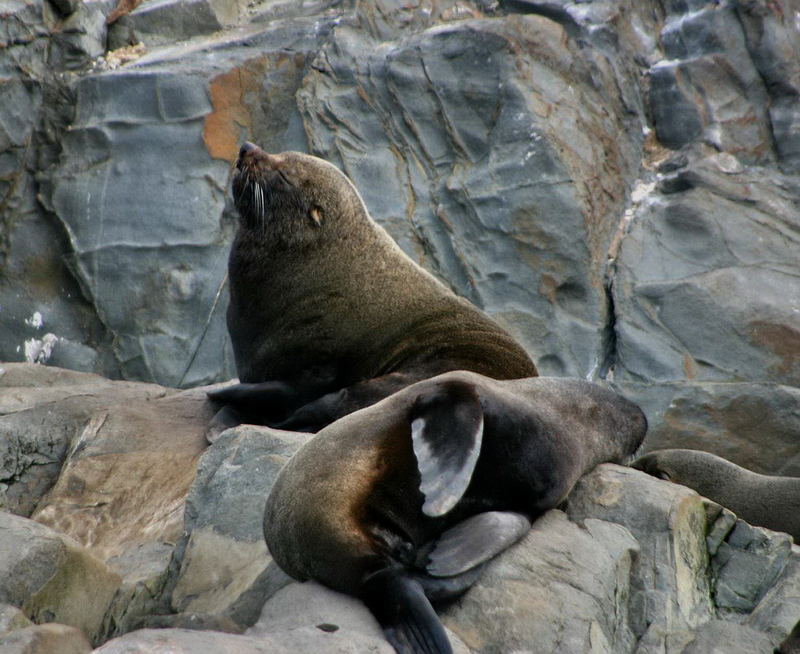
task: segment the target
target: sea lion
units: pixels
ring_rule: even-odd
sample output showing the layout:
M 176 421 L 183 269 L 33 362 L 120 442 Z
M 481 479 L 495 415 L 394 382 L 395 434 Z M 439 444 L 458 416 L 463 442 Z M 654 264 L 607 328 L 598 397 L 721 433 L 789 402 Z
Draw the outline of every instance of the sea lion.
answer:
M 314 431 L 342 415 L 375 402 L 409 384 L 450 370 L 465 369 L 503 380 L 537 375 L 536 367 L 526 352 L 508 333 L 476 307 L 456 295 L 410 259 L 370 216 L 355 186 L 337 167 L 321 159 L 294 151 L 271 155 L 249 142 L 241 146 L 232 193 L 241 219 L 229 257 L 230 302 L 227 319 L 240 384 L 212 392 L 210 397 L 228 403 L 270 425 L 288 429 Z
M 645 472 L 691 488 L 701 495 L 729 509 L 746 522 L 792 535 L 796 543 L 800 543 L 800 478 L 762 475 L 743 468 L 723 458 L 707 452 L 685 449 L 664 449 L 651 452 L 637 459 L 632 466 Z
M 318 432 L 288 462 L 278 476 L 266 503 L 263 532 L 270 552 L 282 570 L 299 580 L 314 579 L 332 588 L 361 598 L 379 621 L 389 641 L 400 652 L 450 652 L 448 639 L 429 601 L 451 599 L 469 588 L 487 561 L 526 534 L 534 518 L 562 502 L 580 476 L 602 462 L 623 462 L 637 450 L 646 432 L 646 419 L 638 407 L 610 390 L 582 380 L 543 377 L 501 381 L 458 370 L 418 382 L 369 407 L 347 415 Z

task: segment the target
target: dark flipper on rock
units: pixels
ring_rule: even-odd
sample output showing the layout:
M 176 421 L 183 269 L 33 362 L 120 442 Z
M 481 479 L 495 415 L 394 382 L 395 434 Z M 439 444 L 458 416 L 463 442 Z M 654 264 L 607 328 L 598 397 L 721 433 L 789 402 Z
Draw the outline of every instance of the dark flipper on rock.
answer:
M 294 389 L 286 383 L 277 381 L 270 381 L 257 383 L 240 383 L 234 384 L 207 392 L 209 399 L 231 405 L 246 418 L 253 421 L 257 424 L 269 424 L 284 419 L 289 412 L 297 406 L 299 399 Z
M 367 577 L 362 586 L 361 598 L 380 624 L 387 639 L 399 654 L 452 654 L 452 649 L 443 626 L 426 596 L 420 583 L 397 568 L 386 568 Z
M 335 392 L 328 393 L 300 407 L 282 423 L 273 425 L 277 428 L 298 431 L 315 432 L 343 416 L 376 403 L 418 380 L 417 376 L 404 373 L 392 373 L 387 375 L 366 380 Z
M 520 513 L 492 511 L 475 515 L 461 522 L 444 532 L 437 540 L 428 557 L 427 573 L 435 577 L 451 577 L 462 574 L 489 560 L 519 540 L 530 530 L 531 522 L 528 517 Z
M 434 517 L 444 515 L 457 504 L 468 486 L 480 453 L 483 430 L 483 410 L 473 386 L 459 382 L 448 382 L 420 395 L 416 400 L 410 414 L 411 422 L 412 444 L 421 478 L 420 489 L 425 498 L 422 509 L 425 514 Z
M 246 422 L 246 417 L 229 405 L 225 405 L 213 416 L 206 429 L 206 438 L 208 442 L 213 443 L 223 431 Z

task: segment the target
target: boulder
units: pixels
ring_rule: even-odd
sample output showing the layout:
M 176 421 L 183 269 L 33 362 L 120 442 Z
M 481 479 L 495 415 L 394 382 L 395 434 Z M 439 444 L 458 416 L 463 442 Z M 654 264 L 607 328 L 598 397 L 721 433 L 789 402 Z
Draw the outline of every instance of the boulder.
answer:
M 214 411 L 203 390 L 179 391 L 149 384 L 110 381 L 94 375 L 29 364 L 3 364 L 0 379 L 0 428 L 4 482 L 0 495 L 4 506 L 50 527 L 82 544 L 117 576 L 116 596 L 103 609 L 99 625 L 92 625 L 92 639 L 124 632 L 140 625 L 144 616 L 168 610 L 166 587 L 174 549 L 183 531 L 184 499 L 194 478 L 198 458 L 206 446 L 205 429 Z
M 93 650 L 82 630 L 70 626 L 54 623 L 45 623 L 45 624 L 26 627 L 15 631 L 0 640 L 0 649 L 6 654 L 87 654 Z
M 185 533 L 177 549 L 176 562 L 180 567 L 176 572 L 171 599 L 173 610 L 177 612 L 223 614 L 244 627 L 252 625 L 257 619 L 265 599 L 289 581 L 272 561 L 265 546 L 262 523 L 266 498 L 282 465 L 307 438 L 304 434 L 243 425 L 223 432 L 207 450 L 199 462 L 197 476 L 187 497 L 184 527 Z
M 0 511 L 0 602 L 18 607 L 34 622 L 58 622 L 80 630 L 95 642 L 100 639 L 103 618 L 120 584 L 120 577 L 72 539 L 32 520 Z M 12 631 L 6 638 L 21 643 L 50 642 L 57 639 L 58 629 L 40 631 L 35 626 Z
M 31 622 L 20 609 L 13 605 L 2 603 L 0 606 L 0 639 L 4 638 L 10 633 L 16 630 L 31 626 Z

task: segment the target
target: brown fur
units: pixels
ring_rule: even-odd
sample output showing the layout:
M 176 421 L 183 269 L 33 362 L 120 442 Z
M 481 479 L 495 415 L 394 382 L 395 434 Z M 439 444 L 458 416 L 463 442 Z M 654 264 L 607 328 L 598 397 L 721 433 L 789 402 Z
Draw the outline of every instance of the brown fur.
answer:
M 269 496 L 264 519 L 265 536 L 273 557 L 286 572 L 299 579 L 315 579 L 338 590 L 355 594 L 364 575 L 377 566 L 387 564 L 392 556 L 375 543 L 374 525 L 395 525 L 400 536 L 417 548 L 471 514 L 491 510 L 513 510 L 534 516 L 560 503 L 581 475 L 605 461 L 622 462 L 637 449 L 646 432 L 646 420 L 638 407 L 600 386 L 572 379 L 544 378 L 498 381 L 460 370 L 416 383 L 374 405 L 344 417 L 317 433 L 283 468 Z M 477 391 L 484 412 L 485 426 L 480 458 L 468 490 L 458 505 L 444 516 L 432 518 L 423 514 L 416 459 L 411 448 L 409 411 L 420 396 L 441 384 L 467 383 Z M 353 524 L 361 537 L 354 536 Z
M 356 188 L 335 166 L 315 157 L 295 152 L 271 155 L 248 143 L 241 151 L 233 193 L 241 219 L 229 259 L 230 301 L 227 320 L 241 382 L 280 381 L 298 394 L 294 408 L 321 396 L 368 381 L 338 401 L 325 422 L 372 403 L 410 383 L 450 370 L 466 369 L 500 380 L 536 376 L 537 369 L 525 351 L 510 335 L 475 306 L 458 297 L 404 254 L 383 228 L 371 219 Z

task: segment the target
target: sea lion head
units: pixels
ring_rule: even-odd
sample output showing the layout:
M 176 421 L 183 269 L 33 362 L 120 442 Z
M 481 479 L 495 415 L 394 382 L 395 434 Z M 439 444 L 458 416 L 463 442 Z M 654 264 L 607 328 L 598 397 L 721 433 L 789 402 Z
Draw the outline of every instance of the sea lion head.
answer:
M 290 151 L 272 155 L 248 141 L 241 146 L 236 165 L 237 171 L 233 180 L 233 196 L 244 228 L 268 232 L 270 237 L 290 243 L 313 241 L 343 222 L 367 218 L 367 211 L 361 198 L 353 184 L 338 168 L 326 161 L 308 154 Z

